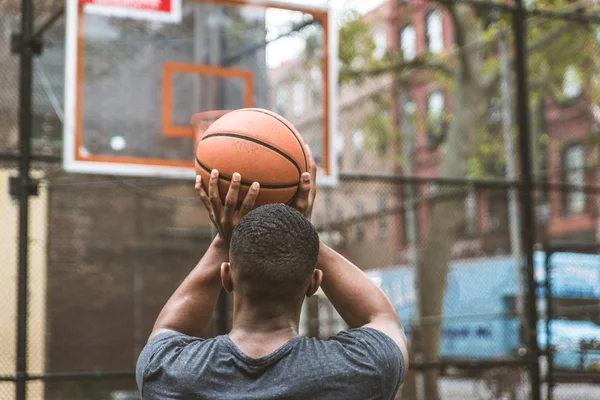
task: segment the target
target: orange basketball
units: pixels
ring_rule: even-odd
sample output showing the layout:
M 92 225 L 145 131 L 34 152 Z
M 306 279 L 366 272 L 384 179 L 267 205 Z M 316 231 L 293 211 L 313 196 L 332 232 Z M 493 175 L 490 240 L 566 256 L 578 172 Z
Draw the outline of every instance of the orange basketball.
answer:
M 253 182 L 260 182 L 260 191 L 254 207 L 270 203 L 292 204 L 297 192 L 301 174 L 308 171 L 308 159 L 303 139 L 290 122 L 275 113 L 261 109 L 253 108 L 233 111 L 226 114 L 214 122 L 206 131 L 197 146 L 195 163 L 196 173 L 202 177 L 202 185 L 207 192 L 211 171 L 216 168 L 219 172 L 219 190 L 221 198 L 224 202 L 232 176 L 236 172 L 242 176 L 238 206 L 240 205 Z

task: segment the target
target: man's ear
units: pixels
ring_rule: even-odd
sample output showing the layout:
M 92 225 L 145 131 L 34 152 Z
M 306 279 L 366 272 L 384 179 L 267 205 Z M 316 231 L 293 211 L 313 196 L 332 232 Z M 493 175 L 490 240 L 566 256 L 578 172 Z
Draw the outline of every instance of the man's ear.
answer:
M 232 292 L 234 287 L 232 275 L 231 264 L 228 262 L 224 262 L 221 264 L 220 273 L 221 277 L 222 285 L 226 292 L 230 293 Z
M 310 297 L 314 295 L 318 290 L 320 286 L 322 281 L 323 273 L 320 269 L 315 269 L 312 274 L 311 277 L 310 284 L 308 288 L 306 293 L 306 297 Z

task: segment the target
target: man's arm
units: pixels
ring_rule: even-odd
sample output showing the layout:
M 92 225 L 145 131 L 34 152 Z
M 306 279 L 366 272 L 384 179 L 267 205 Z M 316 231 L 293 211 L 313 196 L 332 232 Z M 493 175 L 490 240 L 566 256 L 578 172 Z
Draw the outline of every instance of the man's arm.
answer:
M 162 332 L 173 331 L 196 337 L 204 337 L 207 333 L 217 299 L 221 288 L 220 269 L 221 264 L 228 261 L 228 247 L 219 235 L 213 241 L 205 254 L 197 265 L 185 279 L 171 297 L 163 308 L 155 323 L 150 339 Z
M 391 338 L 398 345 L 403 355 L 405 372 L 409 365 L 407 341 L 403 328 L 395 310 L 386 295 L 358 268 L 338 253 L 321 243 L 317 268 L 323 270 L 323 276 L 321 287 L 332 304 L 350 328 L 368 327 L 382 332 Z
M 206 335 L 221 287 L 220 269 L 222 263 L 228 262 L 229 257 L 228 253 L 229 241 L 234 226 L 237 221 L 253 208 L 259 189 L 258 185 L 250 188 L 239 210 L 235 210 L 238 199 L 241 177 L 238 173 L 234 174 L 224 205 L 220 198 L 218 188 L 219 173 L 215 170 L 211 175 L 208 194 L 203 190 L 200 177 L 196 179 L 195 188 L 208 210 L 211 220 L 217 228 L 219 233 L 193 271 L 188 275 L 163 308 L 154 326 L 150 339 L 162 332 L 173 331 L 192 336 L 201 337 Z

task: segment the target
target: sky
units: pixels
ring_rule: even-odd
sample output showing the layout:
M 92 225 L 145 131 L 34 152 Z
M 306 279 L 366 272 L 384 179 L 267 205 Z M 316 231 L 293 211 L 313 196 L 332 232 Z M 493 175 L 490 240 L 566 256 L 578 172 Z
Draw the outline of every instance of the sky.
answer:
M 286 38 L 275 41 L 267 47 L 267 64 L 269 68 L 275 68 L 285 61 L 296 57 L 303 51 L 303 40 L 299 38 Z M 296 4 L 306 6 L 312 5 L 321 6 L 329 5 L 333 10 L 338 11 L 352 9 L 364 14 L 383 4 L 387 0 L 372 0 L 368 1 L 362 0 L 287 0 L 286 3 Z M 267 40 L 272 39 L 277 36 L 288 31 L 291 23 L 302 18 L 301 14 L 283 10 L 269 9 L 266 15 L 266 24 L 268 32 Z

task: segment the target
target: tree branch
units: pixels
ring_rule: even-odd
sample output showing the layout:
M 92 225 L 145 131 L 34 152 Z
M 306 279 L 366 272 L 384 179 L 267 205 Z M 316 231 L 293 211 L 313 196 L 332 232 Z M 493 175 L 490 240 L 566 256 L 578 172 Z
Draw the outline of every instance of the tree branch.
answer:
M 572 28 L 575 24 L 571 21 L 562 24 L 527 47 L 527 53 L 532 53 L 542 49 L 553 42 L 558 37 Z M 491 91 L 500 81 L 500 71 L 489 75 L 482 80 L 484 90 Z M 495 42 L 499 40 L 508 31 L 501 31 L 491 39 Z M 510 55 L 510 61 L 514 59 L 514 55 Z
M 466 41 L 466 36 L 462 22 L 456 8 L 456 5 L 452 1 L 444 0 L 435 0 L 447 10 L 450 15 L 453 22 L 453 32 L 457 47 L 458 58 L 460 59 L 463 76 L 468 77 L 470 72 L 469 67 L 469 60 L 466 51 L 467 44 Z
M 420 57 L 409 61 L 402 61 L 384 65 L 361 69 L 343 68 L 340 71 L 340 75 L 347 78 L 353 78 L 365 76 L 376 76 L 390 72 L 406 72 L 418 69 L 423 69 L 441 72 L 449 76 L 453 76 L 453 70 L 446 62 Z

